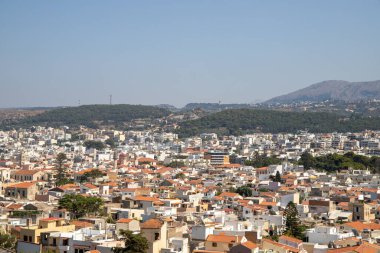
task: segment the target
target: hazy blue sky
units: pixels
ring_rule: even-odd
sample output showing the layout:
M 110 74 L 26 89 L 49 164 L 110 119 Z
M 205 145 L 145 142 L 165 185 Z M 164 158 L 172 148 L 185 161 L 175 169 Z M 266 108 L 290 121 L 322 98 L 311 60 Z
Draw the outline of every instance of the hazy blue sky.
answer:
M 292 0 L 263 1 L 244 0 L 153 0 L 117 1 L 107 0 L 99 1 L 91 0 L 33 1 L 1 0 L 0 8 L 0 107 L 77 105 L 79 99 L 82 104 L 107 103 L 109 94 L 113 94 L 113 103 L 152 104 L 168 103 L 180 106 L 190 102 L 246 103 L 266 99 L 292 91 L 320 81 L 334 79 L 353 81 L 367 81 L 380 79 L 380 0 L 320 0 L 316 1 Z

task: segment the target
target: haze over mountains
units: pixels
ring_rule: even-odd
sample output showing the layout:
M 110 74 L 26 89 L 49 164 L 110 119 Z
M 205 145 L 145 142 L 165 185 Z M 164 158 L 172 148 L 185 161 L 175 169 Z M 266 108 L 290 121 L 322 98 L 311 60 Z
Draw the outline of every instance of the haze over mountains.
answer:
M 290 103 L 307 102 L 319 102 L 329 100 L 338 100 L 348 102 L 353 102 L 365 100 L 380 99 L 380 80 L 375 81 L 361 82 L 352 82 L 337 80 L 330 80 L 314 84 L 305 88 L 296 91 L 291 93 L 273 98 L 264 103 L 270 104 L 279 103 L 286 104 Z

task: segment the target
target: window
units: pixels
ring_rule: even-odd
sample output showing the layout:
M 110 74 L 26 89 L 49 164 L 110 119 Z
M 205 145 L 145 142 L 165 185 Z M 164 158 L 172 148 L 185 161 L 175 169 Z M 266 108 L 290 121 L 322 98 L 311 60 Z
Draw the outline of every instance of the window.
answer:
M 212 247 L 217 247 L 217 243 L 213 242 L 212 245 Z
M 159 240 L 160 238 L 160 234 L 159 233 L 155 233 L 155 240 Z
M 229 249 L 230 248 L 233 247 L 233 244 L 228 244 Z
M 67 239 L 63 239 L 63 243 L 62 241 L 63 246 L 68 246 L 69 244 L 69 240 Z
M 28 241 L 28 237 L 26 236 L 25 235 L 23 240 L 25 241 Z
M 57 244 L 56 238 L 53 238 L 53 246 L 56 246 Z
M 32 242 L 32 236 L 29 236 L 29 242 Z

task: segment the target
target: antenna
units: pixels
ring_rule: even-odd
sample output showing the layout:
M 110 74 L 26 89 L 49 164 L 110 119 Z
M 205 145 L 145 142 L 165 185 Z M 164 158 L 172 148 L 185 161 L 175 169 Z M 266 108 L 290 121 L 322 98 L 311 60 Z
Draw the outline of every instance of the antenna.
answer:
M 110 97 L 110 105 L 112 105 L 112 94 L 108 97 Z

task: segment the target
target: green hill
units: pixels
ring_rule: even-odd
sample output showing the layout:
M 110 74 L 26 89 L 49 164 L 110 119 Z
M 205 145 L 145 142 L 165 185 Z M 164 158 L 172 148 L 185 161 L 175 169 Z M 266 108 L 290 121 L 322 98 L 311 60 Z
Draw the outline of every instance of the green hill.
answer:
M 77 107 L 72 107 L 60 108 L 47 111 L 38 115 L 22 119 L 6 126 L 3 125 L 2 128 L 27 127 L 34 125 L 59 126 L 65 125 L 70 126 L 77 126 L 82 125 L 90 127 L 95 127 L 100 124 L 118 124 L 136 119 L 144 118 L 148 118 L 152 119 L 166 116 L 170 114 L 168 110 L 152 106 L 117 104 L 119 105 L 85 105 Z
M 357 116 L 349 118 L 330 113 L 294 112 L 286 112 L 266 110 L 244 109 L 237 109 L 235 110 L 227 110 L 209 115 L 200 119 L 182 122 L 176 132 L 182 137 L 187 137 L 197 135 L 206 132 L 212 132 L 224 135 L 237 135 L 252 132 L 266 132 L 271 133 L 288 132 L 292 133 L 302 130 L 309 130 L 310 132 L 323 133 L 338 131 L 339 132 L 361 131 L 366 129 L 373 130 L 380 130 L 380 118 L 358 117 Z

